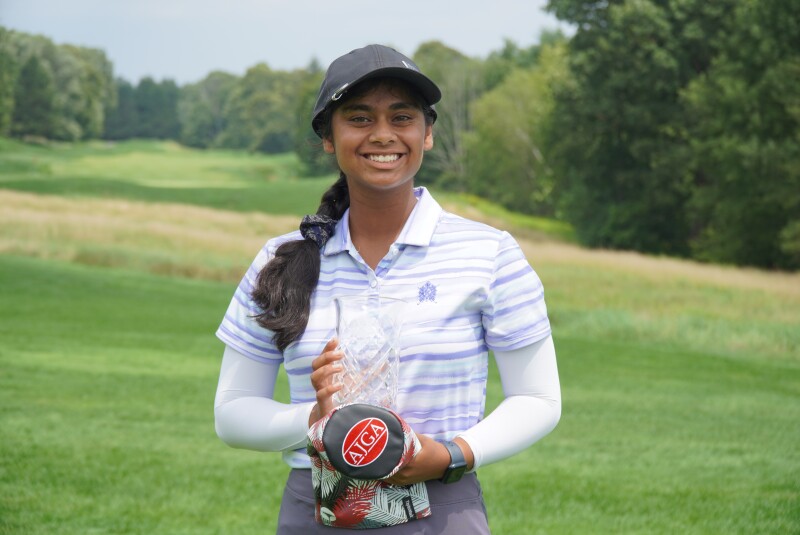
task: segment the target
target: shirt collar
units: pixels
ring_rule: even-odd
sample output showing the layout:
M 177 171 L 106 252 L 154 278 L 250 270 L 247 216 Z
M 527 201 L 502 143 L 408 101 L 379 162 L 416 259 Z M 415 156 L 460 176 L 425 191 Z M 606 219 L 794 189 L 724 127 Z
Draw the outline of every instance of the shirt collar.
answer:
M 436 200 L 432 197 L 425 187 L 418 187 L 414 189 L 414 194 L 417 199 L 417 203 L 405 223 L 395 243 L 416 246 L 428 246 L 430 243 L 443 210 Z M 327 256 L 336 254 L 354 248 L 349 233 L 349 208 L 337 223 L 334 236 L 326 244 L 322 253 Z

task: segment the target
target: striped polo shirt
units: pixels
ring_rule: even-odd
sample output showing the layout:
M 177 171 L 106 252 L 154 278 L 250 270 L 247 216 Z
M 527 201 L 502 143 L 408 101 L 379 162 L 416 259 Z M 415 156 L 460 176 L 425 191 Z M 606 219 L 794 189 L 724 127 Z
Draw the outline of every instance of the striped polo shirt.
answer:
M 484 415 L 489 350 L 505 351 L 520 348 L 549 336 L 550 331 L 542 284 L 516 242 L 507 232 L 445 212 L 424 188 L 416 188 L 417 204 L 385 258 L 372 270 L 360 257 L 350 238 L 347 212 L 337 224 L 335 233 L 322 250 L 319 283 L 312 295 L 310 318 L 304 334 L 281 353 L 272 342 L 272 333 L 258 325 L 253 316 L 260 311 L 250 297 L 257 275 L 283 242 L 302 239 L 298 231 L 267 241 L 240 283 L 216 335 L 220 340 L 253 360 L 284 365 L 289 381 L 292 404 L 317 401 L 310 381 L 311 363 L 335 334 L 336 320 L 334 297 L 353 294 L 377 295 L 405 300 L 406 310 L 401 339 L 399 383 L 396 411 L 417 431 L 438 440 L 450 439 L 478 423 Z M 304 450 L 283 453 L 285 461 L 292 467 L 305 468 L 310 465 Z

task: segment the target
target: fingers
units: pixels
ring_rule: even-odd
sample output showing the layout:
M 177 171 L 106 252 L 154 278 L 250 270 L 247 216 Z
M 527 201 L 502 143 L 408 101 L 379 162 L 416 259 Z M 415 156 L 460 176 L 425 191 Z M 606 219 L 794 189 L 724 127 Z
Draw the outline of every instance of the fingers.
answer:
M 336 349 L 338 345 L 338 340 L 334 337 L 327 342 L 322 352 L 312 363 L 312 370 L 315 371 L 332 362 L 339 360 L 343 357 L 343 352 Z
M 390 478 L 386 478 L 385 481 L 390 484 L 400 486 L 406 486 L 420 481 L 424 481 L 426 478 L 421 477 L 416 469 L 412 466 L 406 465 L 399 470 Z
M 417 482 L 441 478 L 449 462 L 449 454 L 444 446 L 425 434 L 416 434 L 422 446 L 418 454 L 395 474 L 390 478 L 385 479 L 388 483 L 396 485 L 408 485 Z
M 342 386 L 337 380 L 336 374 L 340 372 L 342 368 L 338 361 L 342 359 L 344 355 L 341 350 L 337 350 L 338 340 L 333 337 L 325 346 L 322 353 L 312 362 L 311 384 L 315 388 L 319 418 L 330 412 L 335 407 L 332 398 L 335 393 L 341 390 Z

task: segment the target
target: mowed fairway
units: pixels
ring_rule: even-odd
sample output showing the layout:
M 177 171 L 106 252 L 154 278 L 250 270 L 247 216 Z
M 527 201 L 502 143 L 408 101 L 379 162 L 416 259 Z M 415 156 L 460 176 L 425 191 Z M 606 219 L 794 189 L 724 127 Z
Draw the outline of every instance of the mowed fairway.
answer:
M 0 448 L 0 533 L 236 533 L 273 533 L 286 472 L 278 455 L 232 450 L 216 439 L 213 427 L 213 399 L 222 347 L 213 335 L 239 277 L 266 238 L 296 225 L 295 214 L 312 211 L 327 179 L 295 180 L 292 159 L 190 151 L 166 144 L 140 142 L 109 147 L 73 146 L 34 148 L 8 144 L 0 147 Z M 545 284 L 559 358 L 564 403 L 562 420 L 555 432 L 524 453 L 480 471 L 494 533 L 800 533 L 800 277 L 603 251 L 587 251 L 555 240 L 527 240 L 537 232 L 510 224 Z M 171 170 L 163 185 L 122 165 L 131 159 L 150 175 L 163 168 Z M 503 395 L 495 373 L 489 384 L 489 407 L 495 407 Z M 291 202 L 282 210 L 270 199 L 282 191 Z M 91 180 L 79 178 L 80 161 L 90 161 Z M 481 216 L 454 200 L 448 207 Z M 271 181 L 258 178 L 266 167 L 273 169 Z M 223 191 L 223 204 L 210 191 Z M 283 382 L 278 397 L 287 398 Z
M 0 350 L 3 441 L 0 446 L 2 460 L 0 525 L 4 533 L 259 533 L 269 526 L 280 498 L 279 480 L 285 475 L 278 458 L 227 449 L 214 435 L 212 409 L 220 349 L 213 336 L 214 325 L 229 296 L 229 285 L 72 265 L 58 262 L 0 256 L 2 343 Z

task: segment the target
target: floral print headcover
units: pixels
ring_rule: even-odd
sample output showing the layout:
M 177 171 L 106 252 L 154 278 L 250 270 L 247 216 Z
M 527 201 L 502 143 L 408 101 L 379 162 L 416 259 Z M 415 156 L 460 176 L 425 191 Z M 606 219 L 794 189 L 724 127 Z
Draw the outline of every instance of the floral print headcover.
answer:
M 405 421 L 391 409 L 356 403 L 339 406 L 312 426 L 308 433 L 307 451 L 312 463 L 312 480 L 316 504 L 315 517 L 318 523 L 328 526 L 355 529 L 379 528 L 400 524 L 430 516 L 431 510 L 426 487 L 422 482 L 406 486 L 397 486 L 384 482 L 414 458 L 421 449 L 420 441 Z

